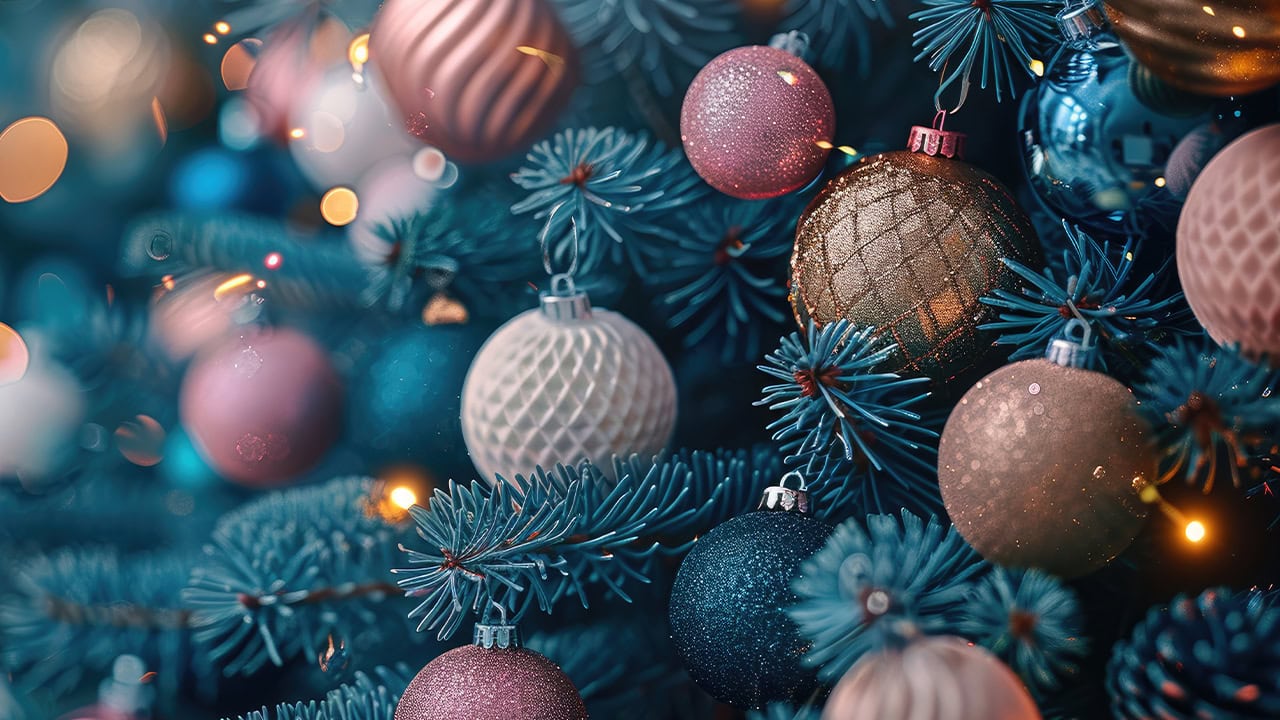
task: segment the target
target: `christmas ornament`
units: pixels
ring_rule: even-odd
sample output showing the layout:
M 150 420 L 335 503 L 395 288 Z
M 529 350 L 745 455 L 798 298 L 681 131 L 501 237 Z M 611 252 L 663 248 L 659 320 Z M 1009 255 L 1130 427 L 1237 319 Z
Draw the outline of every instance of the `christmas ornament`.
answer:
M 1148 718 L 1231 720 L 1272 718 L 1280 716 L 1280 691 L 1274 671 L 1280 662 L 1280 611 L 1275 604 L 1275 591 L 1235 593 L 1224 587 L 1206 590 L 1195 598 L 1179 596 L 1167 607 L 1152 608 L 1130 637 L 1117 643 L 1112 650 L 1107 679 L 1113 716 L 1121 720 L 1144 720 Z
M 245 94 L 256 112 L 258 133 L 283 143 L 291 138 L 290 116 L 294 107 L 323 76 L 325 69 L 346 58 L 349 34 L 339 21 L 329 19 L 317 25 L 311 17 L 283 22 L 266 40 L 250 74 Z
M 1135 97 L 1144 105 L 1160 114 L 1172 117 L 1192 117 L 1204 114 L 1211 110 L 1213 106 L 1212 98 L 1178 89 L 1160 79 L 1146 67 L 1137 62 L 1128 62 L 1128 82 Z
M 180 394 L 180 419 L 203 456 L 221 475 L 234 482 L 256 488 L 281 486 L 318 462 L 339 434 L 344 391 L 324 350 L 308 337 L 290 329 L 274 329 L 243 335 L 212 348 L 197 359 L 187 373 Z
M 1176 198 L 1185 199 L 1194 182 L 1207 164 L 1223 147 L 1229 138 L 1212 123 L 1207 123 L 1198 127 L 1183 137 L 1170 154 L 1165 166 L 1164 175 L 1168 191 Z
M 412 163 L 403 158 L 393 157 L 382 162 L 368 171 L 356 187 L 356 193 L 360 203 L 356 219 L 347 229 L 348 241 L 357 257 L 363 264 L 373 267 L 383 267 L 393 263 L 402 249 L 395 248 L 383 235 L 398 220 L 412 216 L 415 212 L 426 211 L 433 207 L 438 190 L 444 184 L 425 179 L 416 172 Z M 435 150 L 423 148 L 429 152 Z
M 587 714 L 582 698 L 570 679 L 552 662 L 542 655 L 521 647 L 515 626 L 476 624 L 473 644 L 456 648 L 436 657 L 415 676 L 402 695 L 393 716 L 397 720 L 586 720 Z
M 779 196 L 803 187 L 821 172 L 831 147 L 836 118 L 830 93 L 817 73 L 800 58 L 808 42 L 796 33 L 776 36 L 771 46 L 751 46 L 732 49 L 714 58 L 697 74 L 685 94 L 679 126 L 686 155 L 700 176 L 719 191 L 740 199 L 759 199 Z
M 528 474 L 538 466 L 548 469 L 559 463 L 576 464 L 586 459 L 607 472 L 615 455 L 651 456 L 665 448 L 677 417 L 673 372 L 652 339 L 639 327 L 617 312 L 592 308 L 586 294 L 575 289 L 571 280 L 561 275 L 552 280 L 552 292 L 541 295 L 541 308 L 521 313 L 498 329 L 480 349 L 467 375 L 463 389 L 462 408 L 463 435 L 475 466 L 491 482 L 497 474 L 511 480 L 515 474 Z
M 1280 4 L 1250 0 L 1225 0 L 1208 4 L 1200 0 L 1106 0 L 1107 13 L 1121 38 L 1135 58 L 1171 85 L 1199 94 L 1224 97 L 1252 93 L 1280 83 Z
M 1195 315 L 1211 337 L 1220 344 L 1238 344 L 1241 353 L 1252 358 L 1269 354 L 1274 365 L 1280 357 L 1280 244 L 1275 240 L 1280 228 L 1280 123 L 1255 130 L 1230 143 L 1210 161 L 1190 189 L 1177 228 L 1177 268 L 1186 298 Z
M 226 337 L 244 323 L 255 321 L 261 312 L 263 297 L 247 284 L 227 290 L 224 285 L 235 276 L 227 273 L 192 273 L 163 284 L 152 303 L 148 327 L 150 337 L 172 360 L 183 361 Z
M 1038 253 L 1034 229 L 1007 189 L 993 177 L 956 159 L 965 135 L 916 126 L 912 131 L 913 152 L 890 152 L 865 158 L 829 182 L 799 218 L 792 261 L 792 303 L 801 326 L 811 317 L 819 326 L 843 318 L 890 335 L 902 350 L 890 370 L 926 375 L 940 382 L 982 365 L 991 348 L 990 339 L 976 327 L 996 318 L 997 312 L 978 301 L 998 288 L 1016 290 L 1018 277 L 1000 261 L 1004 257 L 1031 264 Z
M 1129 545 L 1140 530 L 1147 511 L 1137 492 L 1143 485 L 1156 482 L 1157 459 L 1149 426 L 1140 413 L 1129 389 L 1104 374 L 1082 369 L 1089 346 L 1087 337 L 1081 342 L 1059 338 L 1050 344 L 1048 358 L 1014 362 L 986 376 L 965 394 L 946 422 L 939 448 L 939 482 L 945 507 L 960 534 L 989 561 L 1012 567 L 1035 567 L 1065 578 L 1079 577 L 1101 567 Z
M 827 701 L 822 716 L 823 720 L 861 720 L 865 718 L 911 718 L 917 720 L 1040 720 L 1041 716 L 1033 700 L 1017 676 L 989 652 L 956 636 L 919 637 L 902 648 L 866 656 L 842 678 Z
M 429 468 L 440 477 L 460 477 L 471 473 L 460 424 L 461 391 L 470 362 L 487 336 L 485 327 L 469 325 L 416 326 L 390 333 L 377 340 L 367 360 L 354 375 L 351 399 L 352 435 L 357 444 L 388 460 L 413 462 Z
M 77 436 L 85 419 L 86 408 L 80 385 L 71 373 L 53 362 L 36 358 L 30 363 L 21 379 L 0 386 L 0 478 L 15 477 L 29 490 L 36 490 L 55 477 L 71 458 L 76 449 Z
M 549 130 L 579 81 L 577 51 L 548 0 L 387 0 L 377 14 L 370 37 L 370 60 L 380 71 L 409 131 L 458 162 L 486 162 L 523 149 Z
M 112 675 L 100 682 L 97 705 L 80 709 L 63 716 L 59 720 L 144 720 L 151 716 L 150 709 L 154 701 L 155 691 L 144 679 L 148 673 L 146 665 L 140 658 L 130 655 L 123 655 L 115 659 L 112 668 Z
M 700 538 L 681 564 L 673 586 L 669 608 L 672 637 L 694 682 L 717 699 L 740 708 L 760 708 L 770 702 L 807 699 L 818 687 L 816 670 L 805 666 L 802 660 L 810 645 L 784 611 L 797 600 L 790 586 L 802 563 L 819 551 L 831 533 L 831 526 L 810 517 L 805 489 L 787 489 L 788 475 L 781 487 L 767 488 L 760 510 L 731 518 Z
M 354 75 L 349 64 L 342 62 L 330 68 L 299 100 L 290 110 L 289 123 L 291 130 L 290 152 L 302 173 L 317 192 L 324 192 L 335 186 L 356 186 L 369 170 L 388 158 L 401 157 L 407 160 L 420 146 L 406 131 L 384 97 L 384 83 L 375 68 L 365 67 Z
M 1151 109 L 1138 98 L 1130 82 L 1132 62 L 1112 33 L 1101 7 L 1101 0 L 1091 0 L 1073 5 L 1059 14 L 1058 19 L 1066 45 L 1047 69 L 1035 92 L 1023 100 L 1019 121 L 1024 172 L 1034 193 L 1056 214 L 1087 227 L 1106 232 L 1121 232 L 1134 211 L 1161 191 L 1159 183 L 1167 159 L 1176 143 L 1204 118 L 1173 118 Z

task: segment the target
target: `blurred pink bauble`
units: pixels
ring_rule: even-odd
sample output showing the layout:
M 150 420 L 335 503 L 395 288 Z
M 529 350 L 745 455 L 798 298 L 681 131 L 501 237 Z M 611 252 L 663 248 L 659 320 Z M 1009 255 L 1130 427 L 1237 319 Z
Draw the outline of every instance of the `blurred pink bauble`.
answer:
M 409 131 L 458 162 L 487 162 L 526 148 L 548 131 L 567 103 L 580 78 L 577 51 L 548 0 L 386 0 L 375 19 L 370 38 L 370 61 L 379 69 Z
M 956 637 L 939 636 L 916 639 L 901 649 L 891 649 L 864 656 L 839 681 L 825 705 L 821 720 L 866 720 L 884 718 L 909 718 L 913 720 L 1040 720 L 1041 716 L 1033 700 L 1020 679 L 991 653 Z
M 391 241 L 379 234 L 379 227 L 390 227 L 393 222 L 410 218 L 416 212 L 425 212 L 431 207 L 439 185 L 423 178 L 415 169 L 413 159 L 406 157 L 395 157 L 384 161 L 369 171 L 355 189 L 361 201 L 356 220 L 347 228 L 348 240 L 357 258 L 366 266 L 377 267 L 390 265 L 396 251 Z
M 1238 344 L 1242 354 L 1252 358 L 1269 356 L 1273 364 L 1280 361 L 1280 123 L 1255 130 L 1226 145 L 1204 168 L 1188 194 L 1177 229 L 1177 267 L 1185 295 L 1198 321 L 1215 341 L 1224 345 Z
M 466 645 L 440 655 L 422 669 L 405 690 L 394 713 L 394 720 L 581 720 L 586 720 L 587 714 L 582 698 L 570 679 L 551 661 L 538 653 L 522 648 L 486 648 L 475 645 Z
M 24 375 L 16 381 L 0 385 L 0 477 L 15 476 L 27 490 L 37 491 L 46 483 L 57 479 L 77 451 L 77 440 L 85 419 L 86 407 L 80 384 L 71 373 L 58 364 L 35 357 L 31 362 Z
M 803 187 L 821 172 L 830 150 L 835 126 L 835 113 L 830 93 L 817 73 L 799 57 L 780 49 L 763 46 L 751 46 L 732 49 L 711 60 L 695 77 L 683 100 L 680 127 L 685 151 L 698 174 L 718 191 L 741 199 L 759 199 L 779 196 Z
M 1166 188 L 1175 198 L 1185 198 L 1196 179 L 1207 164 L 1229 139 L 1211 123 L 1205 123 L 1183 137 L 1172 150 L 1166 162 L 1165 172 Z
M 318 24 L 308 19 L 283 23 L 267 38 L 249 76 L 246 96 L 257 113 L 259 133 L 282 143 L 289 139 L 291 113 L 295 105 L 308 96 L 312 88 L 323 76 L 326 68 L 345 57 L 349 39 L 347 29 L 333 19 Z
M 234 276 L 228 273 L 210 273 L 203 275 L 191 275 L 175 280 L 154 298 L 150 310 L 149 328 L 151 339 L 173 360 L 186 360 L 211 344 L 224 338 L 239 327 L 239 321 L 256 301 L 248 286 L 220 292 L 220 288 Z M 257 313 L 248 314 L 247 319 L 253 319 Z
M 187 373 L 181 389 L 180 416 L 196 447 L 215 470 L 233 482 L 255 488 L 278 487 L 315 465 L 339 436 L 344 393 L 326 352 L 311 339 L 290 329 L 272 329 L 226 340 L 197 359 Z

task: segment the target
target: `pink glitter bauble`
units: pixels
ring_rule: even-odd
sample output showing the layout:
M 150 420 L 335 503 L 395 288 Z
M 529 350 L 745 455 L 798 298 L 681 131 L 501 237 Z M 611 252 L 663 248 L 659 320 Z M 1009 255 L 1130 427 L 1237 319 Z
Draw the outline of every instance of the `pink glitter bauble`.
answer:
M 199 451 L 214 469 L 229 480 L 252 488 L 279 487 L 318 462 L 339 435 L 343 401 L 342 387 L 325 351 L 309 338 L 292 330 L 277 329 L 229 339 L 197 359 L 184 378 L 180 400 L 181 420 Z
M 779 196 L 803 187 L 820 173 L 829 153 L 835 125 L 835 113 L 830 93 L 818 74 L 800 58 L 780 49 L 763 46 L 750 46 L 730 50 L 714 58 L 696 76 L 685 95 L 681 115 L 681 134 L 686 154 L 698 174 L 718 191 L 741 199 L 761 199 Z
M 550 660 L 538 653 L 522 648 L 485 648 L 475 645 L 466 645 L 447 652 L 434 659 L 419 672 L 402 695 L 394 715 L 395 720 L 586 720 L 587 714 L 582 698 L 570 679 Z
M 410 132 L 443 152 L 457 162 L 487 162 L 528 147 L 551 128 L 579 81 L 578 51 L 548 0 L 386 0 L 374 21 L 370 39 L 370 61 L 377 66 Z
M 1280 361 L 1280 154 L 1280 124 L 1259 128 L 1230 143 L 1209 162 L 1190 189 L 1177 227 L 1177 265 L 1185 296 L 1198 320 L 1214 340 L 1223 345 L 1238 344 L 1242 354 L 1254 358 L 1269 356 L 1273 364 Z

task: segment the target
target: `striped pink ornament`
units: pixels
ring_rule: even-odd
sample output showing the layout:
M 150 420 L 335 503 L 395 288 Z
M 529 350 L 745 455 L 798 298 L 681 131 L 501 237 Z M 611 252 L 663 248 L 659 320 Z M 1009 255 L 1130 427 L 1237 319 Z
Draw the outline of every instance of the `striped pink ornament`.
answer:
M 548 131 L 566 105 L 579 80 L 579 66 L 576 48 L 547 0 L 387 0 L 375 19 L 370 38 L 370 59 L 378 68 L 410 132 L 458 162 L 487 162 L 526 148 Z

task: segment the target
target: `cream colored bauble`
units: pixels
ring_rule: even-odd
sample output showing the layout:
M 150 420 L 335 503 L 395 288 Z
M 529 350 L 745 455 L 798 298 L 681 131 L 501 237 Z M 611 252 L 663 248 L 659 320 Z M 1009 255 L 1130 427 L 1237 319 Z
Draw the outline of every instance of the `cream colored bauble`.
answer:
M 573 465 L 587 459 L 610 474 L 614 454 L 650 456 L 663 450 L 675 425 L 676 393 L 672 370 L 654 342 L 642 329 L 620 314 L 602 309 L 592 309 L 586 295 L 568 288 L 542 297 L 541 307 L 518 315 L 498 329 L 480 349 L 465 379 L 462 403 L 462 428 L 468 451 L 481 476 L 493 482 L 498 474 L 509 481 L 517 474 L 527 475 L 539 466 L 549 471 L 558 464 Z

